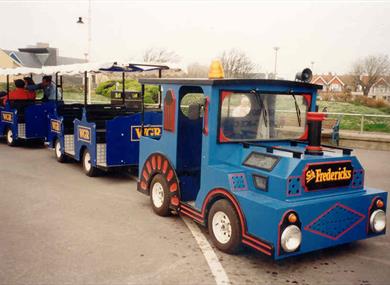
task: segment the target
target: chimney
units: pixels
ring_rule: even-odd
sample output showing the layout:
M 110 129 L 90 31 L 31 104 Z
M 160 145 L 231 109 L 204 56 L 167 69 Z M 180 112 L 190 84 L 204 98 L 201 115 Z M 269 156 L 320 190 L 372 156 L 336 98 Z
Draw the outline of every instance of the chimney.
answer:
M 308 132 L 308 144 L 305 151 L 305 154 L 312 155 L 323 155 L 321 144 L 322 120 L 323 122 L 324 118 L 325 120 L 326 114 L 317 112 L 308 112 L 307 114 Z

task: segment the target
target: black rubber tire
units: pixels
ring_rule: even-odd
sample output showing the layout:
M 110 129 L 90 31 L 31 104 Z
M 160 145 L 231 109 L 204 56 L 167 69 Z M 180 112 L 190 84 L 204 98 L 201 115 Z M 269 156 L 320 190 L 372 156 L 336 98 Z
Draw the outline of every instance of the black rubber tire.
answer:
M 7 145 L 12 147 L 15 146 L 16 146 L 16 141 L 17 140 L 13 139 L 13 133 L 11 128 L 8 128 L 6 131 L 6 139 Z M 12 138 L 12 143 L 9 139 L 9 132 L 11 132 Z
M 212 240 L 215 246 L 220 250 L 226 253 L 230 254 L 234 254 L 239 252 L 242 248 L 242 244 L 241 242 L 242 238 L 240 221 L 238 215 L 236 211 L 230 202 L 224 199 L 222 199 L 215 202 L 212 206 L 209 212 L 208 217 L 208 230 Z M 220 211 L 223 212 L 229 218 L 232 230 L 231 237 L 229 241 L 225 244 L 221 243 L 217 240 L 213 231 L 212 221 L 215 214 Z
M 92 162 L 89 171 L 85 163 L 86 158 L 85 158 L 88 153 L 90 157 L 91 157 L 88 150 L 87 149 L 83 152 L 82 159 L 82 163 L 83 169 L 85 173 L 87 176 L 92 177 L 98 176 L 100 172 L 99 171 L 96 167 L 92 166 Z
M 151 204 L 154 212 L 158 215 L 161 216 L 168 216 L 171 214 L 170 203 L 170 194 L 168 186 L 166 179 L 163 175 L 159 174 L 158 174 L 153 177 L 153 178 L 150 184 L 149 191 Z M 160 183 L 163 189 L 164 196 L 162 205 L 159 207 L 156 206 L 153 201 L 153 188 L 156 183 Z
M 60 156 L 58 156 L 57 151 L 57 145 L 58 143 L 61 150 L 62 148 L 61 143 L 59 139 L 56 139 L 54 145 L 54 153 L 57 161 L 61 163 L 64 163 L 66 160 L 66 155 L 63 153 L 62 152 Z

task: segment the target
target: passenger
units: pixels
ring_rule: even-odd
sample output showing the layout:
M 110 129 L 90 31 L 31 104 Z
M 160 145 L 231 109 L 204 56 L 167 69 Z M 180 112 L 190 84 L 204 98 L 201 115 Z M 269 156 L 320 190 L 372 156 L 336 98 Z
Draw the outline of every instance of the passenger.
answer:
M 25 77 L 23 78 L 26 85 L 25 85 L 27 90 L 28 90 L 30 97 L 29 99 L 31 100 L 35 100 L 36 98 L 36 92 L 34 90 L 30 90 L 29 87 L 30 86 L 35 86 L 35 84 L 32 78 L 30 77 Z
M 8 100 L 29 100 L 31 95 L 29 91 L 25 89 L 25 84 L 24 80 L 20 79 L 18 79 L 14 81 L 16 87 L 17 88 L 10 92 L 9 91 L 9 96 L 6 96 L 3 100 L 4 107 L 7 101 Z
M 57 88 L 55 83 L 53 82 L 52 81 L 52 77 L 50 76 L 44 76 L 42 79 L 42 85 L 44 94 L 43 101 L 56 100 L 56 90 Z M 59 89 L 58 91 L 57 98 L 61 98 L 61 94 Z
M 56 84 L 52 81 L 52 77 L 47 75 L 44 75 L 42 79 L 42 83 L 36 85 L 32 85 L 28 86 L 28 90 L 30 91 L 34 91 L 40 89 L 42 89 L 44 94 L 43 95 L 42 101 L 52 101 L 56 100 Z M 61 94 L 59 89 L 58 91 L 57 98 L 61 98 Z

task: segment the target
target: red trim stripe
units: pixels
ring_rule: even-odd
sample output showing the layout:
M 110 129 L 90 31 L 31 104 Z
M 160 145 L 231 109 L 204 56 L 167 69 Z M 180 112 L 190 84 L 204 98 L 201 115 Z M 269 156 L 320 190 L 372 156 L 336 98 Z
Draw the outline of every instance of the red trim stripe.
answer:
M 260 251 L 265 254 L 269 256 L 273 255 L 272 254 L 271 252 L 264 249 L 251 242 L 246 240 L 247 239 L 243 239 L 242 242 L 243 243 L 259 251 Z

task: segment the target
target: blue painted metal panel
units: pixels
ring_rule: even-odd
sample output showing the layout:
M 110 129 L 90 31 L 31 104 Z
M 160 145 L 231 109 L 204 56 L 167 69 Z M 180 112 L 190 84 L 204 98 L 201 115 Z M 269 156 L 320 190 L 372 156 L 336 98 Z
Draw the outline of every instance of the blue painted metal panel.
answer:
M 115 166 L 138 165 L 139 155 L 139 142 L 142 130 L 141 118 L 141 114 L 140 113 L 132 115 L 117 117 L 107 122 L 107 134 L 106 132 L 107 140 L 107 166 Z M 162 122 L 161 112 L 144 112 L 144 132 L 153 137 L 154 136 L 159 137 L 161 133 L 161 120 Z
M 82 160 L 82 155 L 85 148 L 89 151 L 91 158 L 91 162 L 92 166 L 97 167 L 97 156 L 96 133 L 96 124 L 87 122 L 85 113 L 84 109 L 82 120 L 74 119 L 74 144 L 75 154 L 74 158 L 78 161 Z
M 44 103 L 36 103 L 29 106 L 25 108 L 24 115 L 24 121 L 26 129 L 26 139 L 47 139 L 48 133 L 48 116 L 53 113 L 56 103 L 54 102 L 48 102 Z M 18 139 L 18 123 L 20 123 L 18 117 L 18 112 L 16 109 L 12 109 L 8 102 L 5 107 L 0 108 L 1 115 L 3 118 L 3 114 L 12 114 L 12 122 L 6 122 L 3 120 L 1 120 L 0 125 L 0 134 L 4 134 L 5 129 L 8 127 L 12 128 L 15 139 Z

